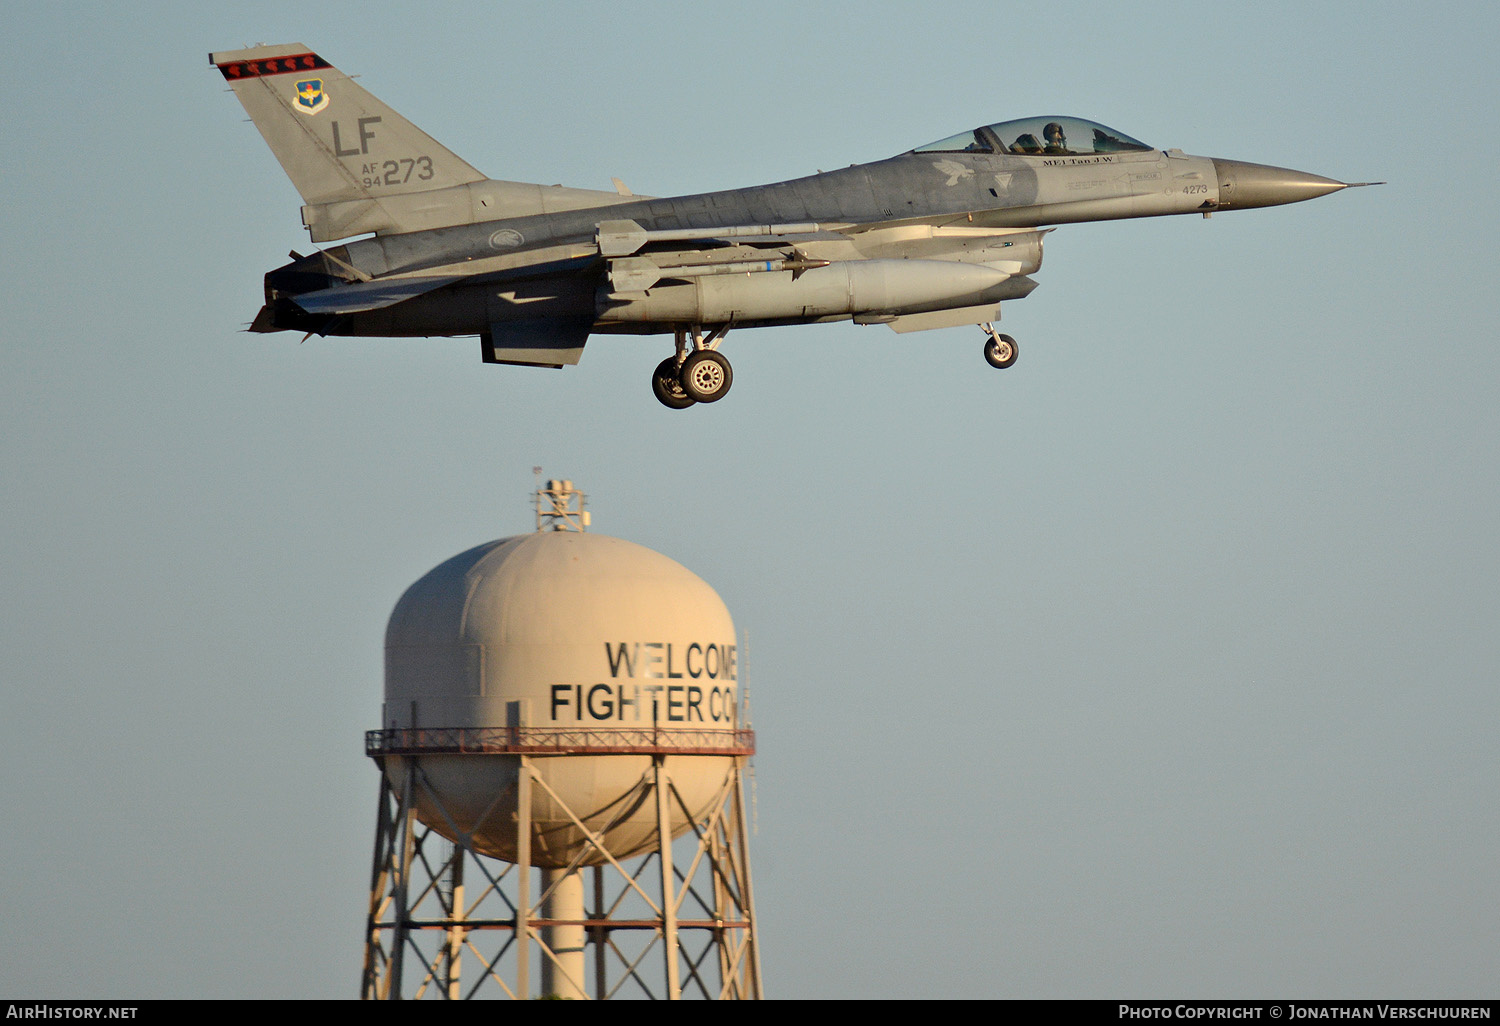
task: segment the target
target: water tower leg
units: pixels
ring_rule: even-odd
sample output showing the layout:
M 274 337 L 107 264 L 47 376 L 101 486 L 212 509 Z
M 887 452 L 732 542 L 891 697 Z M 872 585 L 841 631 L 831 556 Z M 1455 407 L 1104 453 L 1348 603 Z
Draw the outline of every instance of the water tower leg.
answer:
M 755 919 L 748 839 L 748 829 L 744 796 L 744 787 L 747 759 L 737 757 L 733 784 L 732 803 L 734 838 L 726 842 L 732 853 L 732 861 L 737 868 L 741 891 L 742 915 L 753 924 Z M 763 998 L 762 976 L 756 928 L 752 928 L 745 932 L 744 942 L 747 947 L 748 971 L 748 984 L 738 996 L 759 999 Z
M 461 996 L 461 956 L 466 932 L 464 924 L 465 906 L 463 879 L 463 869 L 466 851 L 460 846 L 455 845 L 452 849 L 448 864 L 448 886 L 447 901 L 450 923 L 447 929 L 443 962 L 446 978 L 447 997 L 451 1000 L 458 1000 Z
M 409 907 L 409 884 L 415 844 L 415 825 L 412 805 L 414 785 L 414 764 L 407 760 L 398 812 L 400 856 L 398 874 L 394 891 L 394 902 L 397 917 L 392 931 L 390 968 L 387 983 L 387 998 L 401 999 L 402 974 L 410 922 Z
M 517 895 L 514 933 L 517 950 L 517 965 L 516 996 L 519 1000 L 528 1000 L 530 996 L 531 902 L 531 838 L 532 780 L 530 759 L 524 755 L 519 758 L 519 769 L 517 781 Z
M 679 961 L 679 941 L 677 925 L 676 890 L 672 859 L 672 836 L 668 790 L 670 786 L 665 766 L 665 756 L 655 755 L 653 761 L 658 826 L 659 858 L 661 870 L 662 919 L 663 939 L 665 947 L 666 979 L 669 1000 L 679 1000 L 681 996 L 681 981 Z
M 541 919 L 563 922 L 541 928 L 542 940 L 551 955 L 542 954 L 542 991 L 544 995 L 570 999 L 584 999 L 588 996 L 584 988 L 585 972 L 585 942 L 583 881 L 580 870 L 545 869 L 543 875 L 544 898 Z
M 382 772 L 377 811 L 377 826 L 372 862 L 371 882 L 365 939 L 365 950 L 360 993 L 363 1000 L 381 999 L 388 996 L 390 984 L 390 953 L 381 940 L 386 926 L 384 919 L 393 875 L 404 872 L 397 859 L 398 838 L 404 837 L 406 815 L 387 779 Z
M 592 930 L 595 950 L 595 998 L 602 1000 L 607 996 L 607 960 L 606 955 L 607 931 L 597 927 Z M 594 898 L 594 911 L 591 918 L 595 920 L 602 920 L 606 917 L 604 867 L 598 865 L 592 869 Z

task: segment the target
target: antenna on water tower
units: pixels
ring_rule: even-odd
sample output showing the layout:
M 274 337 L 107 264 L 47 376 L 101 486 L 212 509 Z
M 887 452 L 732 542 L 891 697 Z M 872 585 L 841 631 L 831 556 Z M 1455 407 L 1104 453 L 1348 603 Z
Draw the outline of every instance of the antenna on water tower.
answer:
M 537 531 L 585 531 L 591 523 L 590 514 L 584 508 L 586 497 L 584 493 L 575 489 L 571 480 L 549 479 L 545 488 L 538 488 L 535 494 Z
M 748 852 L 744 775 L 756 742 L 739 709 L 739 651 L 728 610 L 707 583 L 667 557 L 626 541 L 588 533 L 583 493 L 555 478 L 536 491 L 537 531 L 484 544 L 444 561 L 406 590 L 387 624 L 384 729 L 366 733 L 366 751 L 382 772 L 362 985 L 364 998 L 509 996 L 760 998 L 762 986 Z

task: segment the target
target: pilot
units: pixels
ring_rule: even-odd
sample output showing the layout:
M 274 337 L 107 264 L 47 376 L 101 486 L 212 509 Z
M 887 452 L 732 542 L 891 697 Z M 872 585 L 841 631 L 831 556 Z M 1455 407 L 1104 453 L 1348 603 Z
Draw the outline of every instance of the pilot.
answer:
M 1063 126 L 1057 122 L 1050 122 L 1043 128 L 1043 136 L 1045 141 L 1044 152 L 1048 154 L 1068 154 Z

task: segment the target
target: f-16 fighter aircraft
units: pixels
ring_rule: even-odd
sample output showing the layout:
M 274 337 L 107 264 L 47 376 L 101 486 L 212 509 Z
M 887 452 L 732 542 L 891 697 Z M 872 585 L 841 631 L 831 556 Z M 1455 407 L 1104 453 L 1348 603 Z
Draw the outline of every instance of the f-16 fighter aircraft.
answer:
M 1307 200 L 1356 185 L 1287 169 L 1159 150 L 1103 125 L 1074 117 L 1035 117 L 982 126 L 874 163 L 763 186 L 669 198 L 637 197 L 616 179 L 614 192 L 490 180 L 300 43 L 215 53 L 210 55 L 304 199 L 301 217 L 315 244 L 371 235 L 293 259 L 265 276 L 265 304 L 249 329 L 343 336 L 479 336 L 484 362 L 550 367 L 576 364 L 591 333 L 673 334 L 676 348 L 650 375 L 655 397 L 672 409 L 720 400 L 730 389 L 733 370 L 718 348 L 730 329 L 847 320 L 888 325 L 898 333 L 978 323 L 985 333 L 984 358 L 997 369 L 1016 362 L 1017 343 L 994 328 L 1001 303 L 1031 293 L 1048 225 L 1258 207 Z

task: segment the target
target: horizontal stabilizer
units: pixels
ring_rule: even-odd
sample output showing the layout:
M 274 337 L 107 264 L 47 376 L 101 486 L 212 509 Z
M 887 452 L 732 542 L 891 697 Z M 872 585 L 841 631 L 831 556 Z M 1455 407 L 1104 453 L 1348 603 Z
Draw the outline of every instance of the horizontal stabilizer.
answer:
M 292 297 L 293 301 L 306 312 L 313 314 L 348 314 L 378 310 L 432 291 L 459 280 L 463 276 L 445 275 L 376 280 L 352 283 L 306 293 Z

